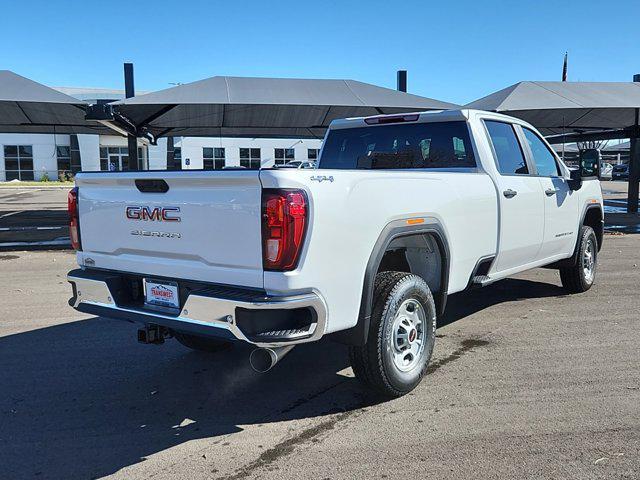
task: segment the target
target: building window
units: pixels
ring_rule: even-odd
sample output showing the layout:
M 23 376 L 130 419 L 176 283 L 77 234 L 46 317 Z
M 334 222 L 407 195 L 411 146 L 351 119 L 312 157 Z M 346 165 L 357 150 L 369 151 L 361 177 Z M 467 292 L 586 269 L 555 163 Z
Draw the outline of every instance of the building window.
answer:
M 28 145 L 4 145 L 5 169 L 5 177 L 7 181 L 14 180 L 34 180 L 33 159 L 33 151 L 32 146 Z
M 103 171 L 129 171 L 129 164 L 128 147 L 100 147 L 100 169 Z M 138 158 L 144 160 L 144 149 L 138 146 Z M 143 160 L 143 166 L 145 163 Z
M 261 153 L 260 148 L 240 148 L 240 166 L 250 169 L 259 169 L 261 165 Z
M 58 175 L 60 175 L 71 172 L 71 163 L 70 146 L 56 146 L 57 163 Z
M 289 162 L 295 160 L 295 152 L 293 148 L 281 149 L 283 148 L 275 148 L 275 165 L 281 165 Z
M 173 150 L 173 163 L 168 162 L 167 169 L 170 170 L 182 170 L 181 149 L 181 147 L 174 147 Z
M 57 165 L 58 175 L 67 174 L 74 174 L 81 171 L 80 156 L 72 156 L 70 146 L 56 146 Z
M 224 168 L 225 164 L 225 148 L 219 148 L 203 147 L 203 168 L 206 170 L 220 170 Z
M 318 157 L 319 149 L 308 149 L 307 152 L 307 156 L 308 160 L 316 160 Z
M 181 147 L 175 147 L 174 150 L 174 170 L 182 170 L 182 164 Z

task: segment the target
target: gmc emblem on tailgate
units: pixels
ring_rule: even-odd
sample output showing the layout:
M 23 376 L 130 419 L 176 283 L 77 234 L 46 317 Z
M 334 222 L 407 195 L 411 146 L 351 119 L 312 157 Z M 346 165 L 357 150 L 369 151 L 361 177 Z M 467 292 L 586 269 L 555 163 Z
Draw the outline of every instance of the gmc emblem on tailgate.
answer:
M 181 218 L 177 215 L 180 211 L 180 207 L 159 207 L 137 206 L 127 206 L 125 212 L 127 219 L 134 220 L 153 221 L 176 222 L 180 222 Z

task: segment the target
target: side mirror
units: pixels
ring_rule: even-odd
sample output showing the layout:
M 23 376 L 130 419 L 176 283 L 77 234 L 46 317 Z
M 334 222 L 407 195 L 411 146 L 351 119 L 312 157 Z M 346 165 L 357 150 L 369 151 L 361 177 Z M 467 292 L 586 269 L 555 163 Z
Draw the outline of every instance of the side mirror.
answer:
M 582 178 L 599 178 L 600 174 L 601 155 L 599 149 L 589 149 L 580 151 L 579 165 L 579 169 Z
M 571 190 L 575 191 L 580 189 L 582 185 L 582 173 L 580 168 L 576 169 L 570 169 L 570 178 L 568 182 L 568 185 Z

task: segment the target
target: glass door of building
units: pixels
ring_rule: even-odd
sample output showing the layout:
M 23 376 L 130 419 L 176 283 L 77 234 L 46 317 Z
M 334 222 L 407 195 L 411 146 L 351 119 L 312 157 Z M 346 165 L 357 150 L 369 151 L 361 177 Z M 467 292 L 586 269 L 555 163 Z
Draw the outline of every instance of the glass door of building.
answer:
M 100 147 L 100 158 L 101 170 L 106 171 L 129 171 L 129 164 L 128 147 Z M 143 160 L 143 165 L 147 165 L 144 154 L 144 149 L 140 147 L 138 149 L 138 157 Z

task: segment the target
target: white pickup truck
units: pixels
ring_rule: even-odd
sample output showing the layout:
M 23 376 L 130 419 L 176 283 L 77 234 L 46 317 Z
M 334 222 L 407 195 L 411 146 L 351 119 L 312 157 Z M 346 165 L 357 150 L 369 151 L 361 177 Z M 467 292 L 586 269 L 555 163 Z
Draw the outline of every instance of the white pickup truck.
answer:
M 475 110 L 458 110 L 335 120 L 327 132 L 316 170 L 266 169 L 259 170 L 107 172 L 78 174 L 69 199 L 72 238 L 80 268 L 67 274 L 74 291 L 69 304 L 81 312 L 142 323 L 139 341 L 158 344 L 171 337 L 194 349 L 221 350 L 237 339 L 257 346 L 250 359 L 256 370 L 268 370 L 296 344 L 316 341 L 327 335 L 350 345 L 351 362 L 356 376 L 368 386 L 394 397 L 411 391 L 423 377 L 434 347 L 436 318 L 444 311 L 448 295 L 473 287 L 481 287 L 527 269 L 545 266 L 559 269 L 563 286 L 570 292 L 585 292 L 593 284 L 603 235 L 602 196 L 595 165 L 581 165 L 578 170 L 569 170 L 531 125 L 507 116 Z

